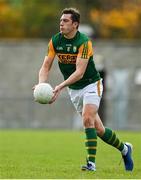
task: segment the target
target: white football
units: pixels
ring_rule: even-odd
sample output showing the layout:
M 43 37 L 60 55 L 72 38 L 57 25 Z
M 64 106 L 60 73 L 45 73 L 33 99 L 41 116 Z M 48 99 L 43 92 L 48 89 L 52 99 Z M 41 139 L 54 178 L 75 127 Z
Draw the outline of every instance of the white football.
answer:
M 53 96 L 53 89 L 51 85 L 47 83 L 40 83 L 37 85 L 36 86 L 34 90 L 34 93 L 33 93 L 35 101 L 41 104 L 48 104 L 51 100 Z

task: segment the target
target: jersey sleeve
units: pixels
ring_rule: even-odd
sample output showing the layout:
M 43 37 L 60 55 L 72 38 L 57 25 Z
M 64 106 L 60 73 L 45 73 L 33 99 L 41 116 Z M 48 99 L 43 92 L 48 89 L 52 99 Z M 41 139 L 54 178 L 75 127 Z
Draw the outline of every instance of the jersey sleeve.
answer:
M 93 55 L 93 53 L 92 42 L 90 41 L 86 41 L 88 42 L 83 43 L 80 47 L 78 51 L 78 56 L 76 56 L 84 59 L 89 59 L 89 57 Z
M 47 55 L 49 57 L 54 58 L 55 54 L 56 55 L 53 45 L 52 38 L 49 42 L 48 46 L 48 50 Z

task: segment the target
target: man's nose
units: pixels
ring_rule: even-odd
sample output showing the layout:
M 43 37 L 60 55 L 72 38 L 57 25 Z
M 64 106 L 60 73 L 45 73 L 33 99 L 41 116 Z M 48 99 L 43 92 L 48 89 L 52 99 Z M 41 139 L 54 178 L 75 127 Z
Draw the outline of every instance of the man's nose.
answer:
M 61 21 L 60 24 L 60 26 L 63 26 L 63 21 Z

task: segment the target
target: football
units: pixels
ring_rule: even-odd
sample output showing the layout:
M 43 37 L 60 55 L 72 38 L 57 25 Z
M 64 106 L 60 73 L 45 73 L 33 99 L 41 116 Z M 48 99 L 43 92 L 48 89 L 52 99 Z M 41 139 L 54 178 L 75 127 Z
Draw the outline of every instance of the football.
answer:
M 35 101 L 41 104 L 48 104 L 51 100 L 53 96 L 53 89 L 51 85 L 47 83 L 40 83 L 37 85 L 36 86 L 34 90 L 33 94 Z

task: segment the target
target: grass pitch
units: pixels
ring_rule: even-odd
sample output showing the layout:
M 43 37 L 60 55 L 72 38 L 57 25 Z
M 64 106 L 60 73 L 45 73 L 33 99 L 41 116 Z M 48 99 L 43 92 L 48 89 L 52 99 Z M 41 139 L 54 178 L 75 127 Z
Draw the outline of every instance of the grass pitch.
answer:
M 115 178 L 123 179 L 137 179 L 141 178 L 141 143 L 140 136 L 141 138 L 141 133 L 137 132 L 117 132 L 118 136 L 124 141 L 128 141 L 132 143 L 134 148 L 133 155 L 135 167 L 133 172 L 126 172 L 124 169 L 123 162 L 119 165 L 121 157 L 120 153 L 114 148 L 106 144 L 99 139 L 98 140 L 97 155 L 96 162 L 97 172 L 83 172 L 80 170 L 80 166 L 85 163 L 85 158 L 86 154 L 85 150 L 84 141 L 85 137 L 83 132 L 69 131 L 50 131 L 46 130 L 42 131 L 25 130 L 0 130 L 0 178 L 7 179 L 13 178 L 14 179 L 30 179 L 28 178 L 37 179 L 104 179 L 117 179 Z

